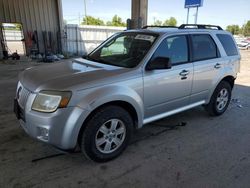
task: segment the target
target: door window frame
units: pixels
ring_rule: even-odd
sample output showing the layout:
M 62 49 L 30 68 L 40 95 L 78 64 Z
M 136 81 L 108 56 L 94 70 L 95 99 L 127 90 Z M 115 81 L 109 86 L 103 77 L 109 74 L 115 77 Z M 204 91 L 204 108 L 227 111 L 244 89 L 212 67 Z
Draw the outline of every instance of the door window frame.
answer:
M 204 61 L 214 59 L 220 58 L 221 56 L 219 49 L 217 45 L 217 44 L 212 36 L 208 33 L 193 33 L 188 35 L 189 39 L 190 53 L 190 61 L 193 62 Z M 195 35 L 205 35 L 209 36 L 211 40 L 214 44 L 216 48 L 216 57 L 210 58 L 206 58 L 195 60 L 194 59 L 194 53 L 193 55 L 194 51 L 193 42 L 193 36 Z
M 187 48 L 188 52 L 187 51 L 188 59 L 186 62 L 183 62 L 172 64 L 172 67 L 185 64 L 192 63 L 191 54 L 192 56 L 191 49 L 190 37 L 188 33 L 182 33 L 180 34 L 169 35 L 163 38 L 162 39 L 157 46 L 152 54 L 151 54 L 149 59 L 147 63 L 145 64 L 144 69 L 146 72 L 145 68 L 146 69 L 147 64 L 151 62 L 154 55 L 156 51 L 157 51 L 159 47 L 162 43 L 163 42 L 169 38 L 171 38 L 181 36 L 185 36 L 187 44 Z

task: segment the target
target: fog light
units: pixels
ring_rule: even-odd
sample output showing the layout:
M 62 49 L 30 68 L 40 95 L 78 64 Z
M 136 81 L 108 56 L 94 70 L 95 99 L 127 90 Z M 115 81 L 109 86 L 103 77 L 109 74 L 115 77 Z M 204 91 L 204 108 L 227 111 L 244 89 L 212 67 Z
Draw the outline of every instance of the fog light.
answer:
M 49 135 L 49 129 L 48 129 L 44 127 L 38 127 L 38 131 L 39 129 L 37 138 L 41 140 L 48 141 Z

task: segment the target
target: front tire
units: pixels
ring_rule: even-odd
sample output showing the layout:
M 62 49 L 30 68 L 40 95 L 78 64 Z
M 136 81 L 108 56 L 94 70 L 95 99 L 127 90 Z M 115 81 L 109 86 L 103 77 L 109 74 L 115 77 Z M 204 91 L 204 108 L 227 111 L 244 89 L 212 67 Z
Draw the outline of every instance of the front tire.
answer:
M 88 121 L 85 129 L 82 134 L 80 146 L 81 146 L 81 150 L 86 157 L 94 161 L 99 162 L 105 162 L 113 159 L 117 157 L 124 151 L 128 144 L 130 139 L 133 127 L 133 121 L 130 115 L 127 111 L 122 108 L 118 106 L 107 106 L 102 108 L 95 113 Z
M 214 92 L 210 100 L 209 104 L 205 106 L 206 110 L 208 111 L 211 116 L 217 116 L 221 115 L 225 112 L 228 107 L 229 104 L 231 100 L 231 94 L 232 90 L 231 86 L 228 82 L 224 81 L 223 81 L 221 82 L 220 82 L 214 91 Z

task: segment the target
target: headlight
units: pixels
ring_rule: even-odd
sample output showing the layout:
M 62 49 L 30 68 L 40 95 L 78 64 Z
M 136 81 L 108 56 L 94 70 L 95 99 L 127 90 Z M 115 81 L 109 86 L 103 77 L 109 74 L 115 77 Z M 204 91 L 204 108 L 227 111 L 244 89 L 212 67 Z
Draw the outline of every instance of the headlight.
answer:
M 57 91 L 42 91 L 38 93 L 32 105 L 32 110 L 38 111 L 41 112 L 53 112 L 57 110 L 57 108 L 65 108 L 69 102 L 72 93 L 67 91 L 66 92 L 62 91 L 63 92 Z

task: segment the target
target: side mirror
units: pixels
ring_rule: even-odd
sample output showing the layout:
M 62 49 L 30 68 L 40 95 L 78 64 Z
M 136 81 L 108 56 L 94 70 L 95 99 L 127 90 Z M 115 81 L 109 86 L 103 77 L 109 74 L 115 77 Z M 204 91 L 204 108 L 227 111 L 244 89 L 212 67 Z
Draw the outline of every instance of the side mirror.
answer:
M 87 59 L 88 57 L 88 56 L 87 52 L 84 52 L 82 56 L 83 59 Z
M 146 70 L 153 70 L 166 69 L 170 69 L 172 66 L 170 60 L 170 58 L 166 57 L 157 57 L 155 58 L 148 63 L 146 67 Z

